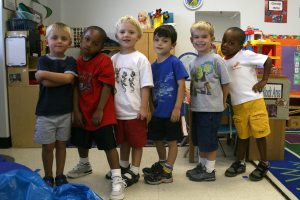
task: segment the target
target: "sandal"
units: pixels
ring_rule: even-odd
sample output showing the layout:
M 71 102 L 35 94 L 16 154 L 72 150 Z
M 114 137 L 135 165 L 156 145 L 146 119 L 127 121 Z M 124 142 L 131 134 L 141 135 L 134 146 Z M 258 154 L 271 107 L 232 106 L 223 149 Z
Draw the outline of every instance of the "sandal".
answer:
M 128 187 L 138 182 L 140 177 L 140 176 L 138 173 L 137 175 L 135 174 L 129 169 L 130 170 L 127 170 L 125 174 L 122 175 L 122 177 L 125 182 L 127 186 Z
M 265 176 L 269 169 L 269 163 L 267 163 L 260 161 L 258 165 L 254 171 L 249 175 L 249 179 L 252 181 L 258 181 L 262 180 L 264 176 Z
M 237 176 L 237 175 L 245 172 L 246 170 L 246 165 L 241 163 L 240 161 L 235 161 L 237 162 L 232 163 L 230 167 L 225 171 L 225 176 L 228 177 L 233 177 Z
M 68 184 L 68 183 L 67 179 L 65 175 L 59 175 L 55 177 L 55 182 L 56 186 L 60 186 L 64 184 Z
M 45 183 L 51 187 L 55 186 L 54 185 L 54 178 L 51 176 L 45 176 L 43 179 Z

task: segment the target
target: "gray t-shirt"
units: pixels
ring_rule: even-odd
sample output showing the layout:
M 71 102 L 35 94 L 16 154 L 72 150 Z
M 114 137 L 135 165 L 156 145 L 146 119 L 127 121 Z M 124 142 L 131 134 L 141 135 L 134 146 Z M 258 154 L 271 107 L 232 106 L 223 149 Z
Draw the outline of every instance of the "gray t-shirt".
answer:
M 230 80 L 224 60 L 217 54 L 212 51 L 209 53 L 204 55 L 200 55 L 196 58 L 190 63 L 191 85 L 191 91 L 190 89 L 191 99 L 191 110 L 195 112 L 221 112 L 224 110 L 223 99 L 223 94 L 221 84 L 226 84 L 230 82 Z

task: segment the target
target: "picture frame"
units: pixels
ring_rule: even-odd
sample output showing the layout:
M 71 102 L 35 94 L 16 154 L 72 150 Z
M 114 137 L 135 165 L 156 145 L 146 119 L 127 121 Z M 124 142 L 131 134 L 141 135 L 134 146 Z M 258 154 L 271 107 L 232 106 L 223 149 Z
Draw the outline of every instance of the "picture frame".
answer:
M 16 11 L 16 0 L 3 0 L 3 8 L 6 9 L 13 11 Z
M 183 0 L 184 5 L 188 8 L 188 9 L 193 10 L 199 9 L 202 5 L 204 0 Z

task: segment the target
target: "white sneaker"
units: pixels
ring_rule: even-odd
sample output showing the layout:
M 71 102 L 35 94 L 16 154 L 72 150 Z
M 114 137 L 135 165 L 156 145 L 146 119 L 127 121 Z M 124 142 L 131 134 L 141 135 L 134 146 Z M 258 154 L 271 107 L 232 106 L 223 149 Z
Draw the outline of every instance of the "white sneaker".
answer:
M 112 190 L 110 196 L 110 200 L 123 200 L 125 196 L 124 192 L 126 185 L 125 181 L 120 177 L 118 175 L 117 177 L 113 177 L 112 182 Z
M 92 169 L 90 164 L 89 162 L 82 164 L 84 163 L 79 162 L 72 170 L 67 173 L 67 176 L 70 178 L 76 178 L 84 176 L 92 173 Z

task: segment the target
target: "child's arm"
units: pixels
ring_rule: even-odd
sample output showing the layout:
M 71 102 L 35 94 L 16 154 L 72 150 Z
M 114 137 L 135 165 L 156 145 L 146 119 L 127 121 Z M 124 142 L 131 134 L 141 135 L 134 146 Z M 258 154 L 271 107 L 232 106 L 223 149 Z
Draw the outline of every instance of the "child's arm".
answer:
M 103 115 L 103 111 L 107 103 L 111 93 L 112 93 L 112 86 L 109 85 L 105 83 L 101 83 L 103 84 L 103 87 L 100 96 L 99 102 L 97 107 L 92 117 L 92 123 L 96 126 L 97 126 L 101 123 Z
M 74 124 L 79 127 L 83 127 L 85 123 L 85 121 L 82 115 L 79 105 L 79 91 L 78 84 L 76 84 L 76 86 L 74 88 L 73 102 L 74 108 L 73 106 L 74 114 Z
M 70 73 L 61 73 L 46 71 L 42 70 L 38 70 L 35 74 L 35 76 L 38 82 L 42 83 L 44 86 L 49 87 L 55 87 L 68 84 L 73 84 L 74 82 L 74 74 Z
M 180 112 L 184 98 L 185 90 L 185 79 L 181 79 L 177 81 L 178 85 L 178 90 L 177 95 L 176 102 L 171 115 L 171 122 L 176 122 L 180 120 Z
M 226 105 L 227 99 L 229 92 L 229 84 L 222 84 L 221 88 L 222 86 L 223 98 L 223 102 L 224 108 L 225 110 L 227 106 Z
M 264 64 L 264 71 L 263 75 L 262 80 L 255 84 L 252 89 L 255 92 L 262 92 L 262 90 L 267 83 L 272 66 L 273 68 L 272 64 L 272 60 L 268 57 L 265 63 Z
M 140 112 L 137 117 L 137 119 L 143 120 L 147 118 L 148 109 L 149 101 L 150 91 L 150 87 L 146 87 L 148 86 L 141 88 L 141 105 Z

